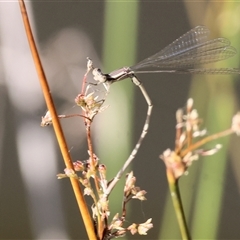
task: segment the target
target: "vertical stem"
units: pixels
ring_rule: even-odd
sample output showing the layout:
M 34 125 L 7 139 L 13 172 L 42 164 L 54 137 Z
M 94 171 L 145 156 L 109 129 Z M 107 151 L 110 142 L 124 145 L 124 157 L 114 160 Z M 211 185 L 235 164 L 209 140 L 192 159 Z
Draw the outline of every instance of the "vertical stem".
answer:
M 172 200 L 173 202 L 174 208 L 177 218 L 178 223 L 179 225 L 182 238 L 182 239 L 186 240 L 190 240 L 191 239 L 187 225 L 185 217 L 181 199 L 178 183 L 178 180 L 176 180 L 171 170 L 169 169 L 167 169 L 167 177 L 170 191 Z
M 91 121 L 87 119 L 85 119 L 86 130 L 87 134 L 87 138 L 88 146 L 90 157 L 90 166 L 92 173 L 93 171 L 94 177 L 94 181 L 98 196 L 99 196 L 100 192 L 99 186 L 98 179 L 96 175 L 96 168 L 94 159 L 94 155 L 92 142 L 91 133 Z M 97 228 L 99 238 L 102 239 L 103 232 L 104 230 L 104 226 L 102 220 L 101 222 L 101 217 L 99 213 L 99 211 L 97 211 L 98 214 L 97 219 L 98 217 L 97 226 L 98 230 Z M 95 199 L 95 204 L 97 209 L 98 208 L 97 203 L 97 199 Z
M 47 106 L 47 107 L 50 112 L 52 119 L 52 121 L 56 136 L 65 164 L 68 169 L 73 169 L 73 167 L 71 159 L 65 139 L 56 111 L 50 91 L 44 71 L 41 62 L 34 39 L 29 21 L 25 4 L 23 0 L 19 0 L 19 3 L 22 15 L 26 33 L 29 43 L 35 65 L 44 96 Z M 72 186 L 79 208 L 81 214 L 84 222 L 89 239 L 97 239 L 94 230 L 94 228 L 91 217 L 89 212 L 84 198 L 80 188 L 78 180 L 70 177 L 70 179 Z

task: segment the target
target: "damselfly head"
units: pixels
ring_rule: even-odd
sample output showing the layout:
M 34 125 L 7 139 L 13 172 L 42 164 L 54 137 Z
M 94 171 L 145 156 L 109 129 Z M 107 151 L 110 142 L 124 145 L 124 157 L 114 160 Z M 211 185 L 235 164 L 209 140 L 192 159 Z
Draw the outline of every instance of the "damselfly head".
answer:
M 105 74 L 103 74 L 99 68 L 94 68 L 92 72 L 94 80 L 95 80 L 100 83 L 102 83 L 106 82 L 107 78 Z

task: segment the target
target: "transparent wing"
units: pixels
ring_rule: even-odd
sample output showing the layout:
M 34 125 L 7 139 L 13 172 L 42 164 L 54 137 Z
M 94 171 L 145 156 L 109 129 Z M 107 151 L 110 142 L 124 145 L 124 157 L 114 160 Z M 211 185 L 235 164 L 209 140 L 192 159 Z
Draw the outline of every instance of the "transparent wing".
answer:
M 219 61 L 231 57 L 236 54 L 236 50 L 230 44 L 229 40 L 223 38 L 219 38 L 208 40 L 209 30 L 204 26 L 197 26 L 191 30 L 180 37 L 162 50 L 146 59 L 140 62 L 131 68 L 134 72 L 141 72 L 135 70 L 152 67 L 156 67 L 163 70 L 172 69 L 174 70 L 188 68 L 193 68 L 197 65 Z

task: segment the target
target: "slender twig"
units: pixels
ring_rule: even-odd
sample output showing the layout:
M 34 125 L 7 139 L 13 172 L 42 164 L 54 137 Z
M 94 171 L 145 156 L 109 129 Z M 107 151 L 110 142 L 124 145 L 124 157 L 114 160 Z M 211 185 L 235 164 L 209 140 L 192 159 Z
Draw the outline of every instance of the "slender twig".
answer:
M 98 180 L 98 178 L 96 174 L 96 168 L 94 160 L 94 156 L 92 140 L 91 135 L 91 121 L 89 121 L 86 117 L 85 121 L 87 136 L 88 147 L 89 151 L 90 159 L 90 165 L 91 171 L 94 175 L 94 180 L 95 186 L 99 197 L 100 192 Z M 104 229 L 103 224 L 102 220 L 101 222 L 101 217 L 99 212 L 98 210 L 98 206 L 96 198 L 95 201 L 95 205 L 97 209 L 98 221 L 98 235 L 100 238 L 101 240 L 103 233 Z
M 65 164 L 68 169 L 73 169 L 73 165 L 71 159 L 62 129 L 58 118 L 50 91 L 44 71 L 41 62 L 37 49 L 34 39 L 29 21 L 25 4 L 23 0 L 19 0 L 19 3 L 22 15 L 26 33 L 29 43 L 35 65 L 46 103 L 47 107 L 50 112 L 52 119 L 53 125 L 58 142 Z M 86 229 L 89 239 L 97 239 L 94 230 L 94 228 L 91 217 L 81 191 L 78 180 L 70 177 L 70 179 L 73 189 L 80 211 L 81 212 Z
M 91 171 L 95 172 L 94 173 L 94 180 L 96 188 L 98 194 L 100 194 L 100 190 L 97 176 L 96 175 L 96 166 L 92 164 L 94 164 L 93 160 L 94 158 L 93 150 L 92 146 L 91 133 L 90 126 L 87 131 L 87 138 L 90 155 L 90 159 L 91 157 L 90 163 Z

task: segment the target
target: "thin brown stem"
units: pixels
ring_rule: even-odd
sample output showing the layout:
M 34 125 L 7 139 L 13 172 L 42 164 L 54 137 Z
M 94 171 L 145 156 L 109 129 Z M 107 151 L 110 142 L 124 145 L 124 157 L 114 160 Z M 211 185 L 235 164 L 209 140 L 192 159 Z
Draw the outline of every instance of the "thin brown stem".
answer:
M 94 160 L 94 156 L 93 147 L 91 136 L 91 121 L 87 120 L 88 121 L 85 121 L 86 126 L 87 138 L 88 146 L 90 157 L 90 166 L 92 173 L 93 171 L 95 176 L 96 175 L 96 168 Z M 96 189 L 99 195 L 100 189 L 99 191 L 99 186 L 97 177 L 96 176 L 94 178 Z
M 92 140 L 91 135 L 91 123 L 93 123 L 86 118 L 85 121 L 87 136 L 88 147 L 89 151 L 90 159 L 90 167 L 92 172 L 93 172 L 94 176 L 94 180 L 95 186 L 99 197 L 100 192 L 98 180 L 98 178 L 96 175 L 96 168 L 94 160 L 94 156 Z M 101 240 L 103 235 L 104 229 L 103 222 L 101 221 L 101 217 L 99 212 L 98 210 L 98 206 L 95 198 L 95 205 L 97 209 L 98 215 L 98 236 L 99 236 Z
M 35 65 L 38 75 L 41 86 L 43 92 L 47 107 L 51 115 L 53 125 L 58 143 L 64 160 L 65 164 L 68 169 L 73 169 L 73 165 L 71 159 L 65 139 L 58 117 L 56 111 L 50 91 L 44 71 L 41 62 L 35 42 L 32 32 L 28 17 L 26 8 L 23 0 L 19 0 L 20 9 L 22 15 L 26 33 L 30 47 L 30 48 Z M 94 228 L 91 217 L 89 212 L 84 198 L 80 188 L 78 180 L 73 178 L 70 178 L 73 190 L 84 222 L 89 239 L 97 239 L 94 230 Z
M 223 137 L 224 137 L 233 133 L 235 132 L 230 128 L 231 129 L 228 129 L 219 133 L 214 134 L 207 137 L 193 144 L 186 149 L 181 152 L 181 157 L 184 157 L 187 153 L 192 151 L 207 143 L 208 142 L 213 141 L 211 140 L 217 139 Z
M 81 95 L 84 95 L 85 88 L 87 77 L 88 71 L 87 71 L 84 76 L 83 79 L 82 84 Z
M 61 119 L 62 118 L 67 118 L 76 117 L 80 117 L 87 118 L 90 122 L 91 120 L 85 116 L 81 114 L 71 114 L 69 115 L 59 115 L 57 116 Z

